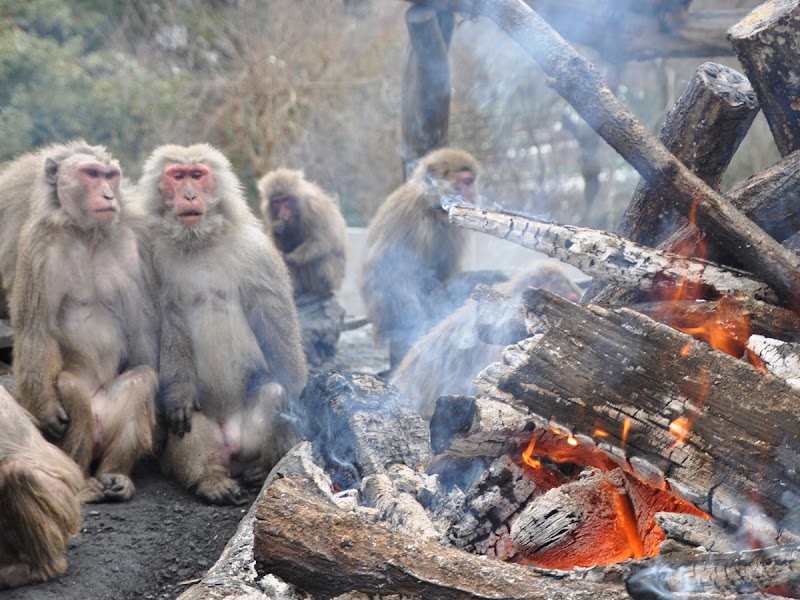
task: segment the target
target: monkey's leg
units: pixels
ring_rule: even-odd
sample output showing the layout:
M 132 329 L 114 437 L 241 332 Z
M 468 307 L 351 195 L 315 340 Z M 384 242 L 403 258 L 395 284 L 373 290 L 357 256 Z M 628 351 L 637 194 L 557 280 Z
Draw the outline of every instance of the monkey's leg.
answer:
M 79 377 L 68 371 L 61 371 L 57 377 L 56 386 L 62 404 L 69 418 L 69 424 L 63 437 L 55 443 L 80 466 L 84 473 L 88 475 L 93 455 L 95 436 L 95 422 L 92 410 L 90 391 Z
M 190 432 L 181 437 L 170 431 L 162 458 L 162 467 L 167 474 L 173 476 L 182 485 L 188 489 L 193 489 L 198 496 L 213 504 L 243 504 L 246 500 L 240 487 L 228 474 L 228 456 L 223 447 L 220 427 L 200 412 L 196 411 L 192 416 Z
M 101 434 L 101 455 L 95 477 L 102 485 L 105 500 L 126 501 L 133 496 L 135 489 L 129 475 L 138 461 L 152 451 L 155 422 L 155 396 L 159 380 L 154 370 L 146 366 L 140 366 L 123 373 L 110 384 L 105 391 L 98 392 L 91 401 Z
M 59 480 L 29 466 L 23 462 L 12 459 L 0 464 L 0 536 L 0 588 L 14 587 L 35 581 L 44 581 L 64 573 L 68 566 L 63 554 L 71 536 L 79 532 L 81 514 L 79 502 L 73 493 Z
M 280 460 L 296 441 L 295 432 L 283 415 L 287 408 L 288 399 L 284 388 L 276 382 L 271 382 L 260 387 L 250 404 L 242 410 L 239 416 L 241 420 L 241 437 L 239 459 L 244 465 L 241 476 L 247 486 L 260 486 L 273 466 Z

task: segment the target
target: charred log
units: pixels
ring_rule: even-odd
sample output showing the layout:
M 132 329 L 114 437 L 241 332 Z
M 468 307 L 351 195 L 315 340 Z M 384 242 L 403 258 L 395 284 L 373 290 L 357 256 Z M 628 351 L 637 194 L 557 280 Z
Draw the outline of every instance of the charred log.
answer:
M 585 273 L 628 288 L 651 291 L 673 289 L 679 281 L 704 287 L 711 294 L 742 294 L 748 297 L 775 302 L 777 298 L 767 285 L 746 272 L 638 245 L 614 234 L 591 229 L 553 223 L 536 219 L 527 215 L 502 211 L 492 211 L 457 205 L 449 209 L 450 221 L 465 228 L 489 234 L 541 252 L 574 266 Z
M 395 532 L 356 513 L 348 513 L 339 509 L 324 496 L 314 484 L 302 477 L 288 476 L 274 482 L 267 490 L 257 508 L 254 526 L 254 552 L 257 572 L 262 575 L 271 573 L 319 598 L 331 598 L 351 590 L 382 595 L 405 594 L 415 597 L 439 598 L 443 600 L 493 598 L 541 600 L 557 597 L 567 600 L 622 600 L 627 596 L 620 586 L 575 580 L 568 583 L 538 574 L 534 570 L 517 565 L 495 561 Z
M 796 51 L 800 43 L 800 3 L 795 0 L 770 0 L 758 7 L 729 30 L 728 37 L 743 67 L 755 90 L 779 151 L 783 157 L 800 147 L 800 124 L 797 117 L 797 99 L 800 95 L 800 62 Z

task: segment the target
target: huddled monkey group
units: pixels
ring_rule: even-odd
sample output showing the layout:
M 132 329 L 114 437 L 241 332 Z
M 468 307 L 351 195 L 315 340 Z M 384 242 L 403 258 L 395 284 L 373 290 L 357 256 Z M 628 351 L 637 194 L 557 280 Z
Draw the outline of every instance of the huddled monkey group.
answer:
M 0 282 L 14 334 L 12 394 L 0 387 L 0 589 L 53 578 L 66 571 L 66 544 L 79 530 L 82 502 L 129 501 L 135 494 L 132 469 L 143 456 L 156 454 L 164 472 L 206 502 L 238 504 L 246 500 L 241 485 L 260 485 L 271 468 L 297 440 L 290 416 L 309 376 L 296 307 L 299 298 L 332 296 L 341 289 L 347 258 L 347 232 L 339 201 L 296 169 L 278 168 L 258 180 L 260 215 L 250 208 L 242 185 L 226 156 L 208 144 L 159 146 L 150 154 L 137 183 L 125 179 L 121 166 L 104 147 L 76 140 L 23 155 L 0 170 Z M 446 208 L 450 202 L 479 203 L 477 160 L 465 151 L 445 147 L 422 158 L 409 180 L 388 196 L 369 225 L 361 281 L 362 296 L 378 337 L 389 343 L 391 366 L 396 369 L 405 355 L 416 357 L 402 364 L 398 381 L 426 380 L 412 401 L 425 414 L 434 400 L 419 395 L 445 393 L 412 346 L 435 325 L 426 306 L 429 297 L 459 271 L 466 241 L 462 231 L 448 222 Z M 435 332 L 437 352 L 447 352 L 448 334 Z M 540 281 L 526 274 L 523 283 Z

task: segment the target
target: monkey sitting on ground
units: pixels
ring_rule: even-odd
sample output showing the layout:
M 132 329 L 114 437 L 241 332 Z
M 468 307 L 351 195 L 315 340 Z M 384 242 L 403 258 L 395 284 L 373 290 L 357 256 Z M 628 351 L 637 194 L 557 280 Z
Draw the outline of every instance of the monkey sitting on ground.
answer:
M 81 521 L 81 495 L 85 493 L 84 477 L 78 465 L 59 449 L 45 440 L 35 425 L 31 416 L 16 402 L 4 388 L 0 388 L 0 589 L 48 580 L 63 574 L 68 566 L 63 554 L 71 537 L 78 535 Z
M 345 274 L 347 243 L 346 225 L 338 201 L 326 193 L 316 184 L 305 179 L 303 171 L 284 168 L 279 168 L 264 175 L 258 182 L 261 214 L 265 225 L 265 230 L 282 253 L 291 273 L 296 297 L 307 295 L 326 296 L 336 292 L 340 287 Z
M 470 299 L 461 307 L 439 323 L 429 332 L 417 341 L 394 372 L 391 381 L 405 396 L 421 416 L 429 420 L 432 416 L 436 400 L 443 395 L 470 395 L 476 393 L 472 382 L 483 369 L 500 358 L 503 346 L 485 343 L 478 338 L 477 327 L 478 310 L 476 301 Z M 508 281 L 497 285 L 496 289 L 509 298 L 497 315 L 494 325 L 499 330 L 518 311 L 522 293 L 529 287 L 537 287 L 562 296 L 574 302 L 580 300 L 581 290 L 556 262 L 543 262 L 534 264 L 515 273 Z
M 378 338 L 388 342 L 391 368 L 396 367 L 411 345 L 428 327 L 426 320 L 426 303 L 431 292 L 460 271 L 466 240 L 465 230 L 449 223 L 448 215 L 443 205 L 454 202 L 475 204 L 478 198 L 476 181 L 479 170 L 478 162 L 468 152 L 445 148 L 434 151 L 422 158 L 409 180 L 393 192 L 382 204 L 368 226 L 361 282 L 361 292 L 368 318 L 372 321 Z
M 245 201 L 240 184 L 227 158 L 207 143 L 188 146 L 167 145 L 155 149 L 146 163 L 138 186 L 152 226 L 154 261 L 159 281 L 162 313 L 160 380 L 162 387 L 160 409 L 169 431 L 161 460 L 166 473 L 210 503 L 240 503 L 243 499 L 241 488 L 230 476 L 241 473 L 246 483 L 261 483 L 269 470 L 293 443 L 293 432 L 280 415 L 297 398 L 306 383 L 307 370 L 288 270 L 273 242 L 267 237 Z
M 38 164 L 25 158 L 7 168 L 21 180 L 25 175 L 33 181 L 28 220 L 19 235 L 18 254 L 10 302 L 11 324 L 15 332 L 13 363 L 16 398 L 34 417 L 46 436 L 76 461 L 86 475 L 95 474 L 88 482 L 94 493 L 91 501 L 131 499 L 135 489 L 129 474 L 138 460 L 152 450 L 157 380 L 157 313 L 153 302 L 154 280 L 142 215 L 137 215 L 120 195 L 121 168 L 103 147 L 75 144 L 51 156 L 46 154 Z

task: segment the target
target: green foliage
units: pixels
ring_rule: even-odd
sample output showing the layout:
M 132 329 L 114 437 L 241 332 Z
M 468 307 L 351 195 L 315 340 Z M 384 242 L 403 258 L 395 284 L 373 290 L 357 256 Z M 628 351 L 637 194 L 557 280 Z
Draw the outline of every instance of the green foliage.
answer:
M 138 163 L 142 154 L 149 151 L 162 134 L 163 126 L 179 108 L 190 106 L 180 93 L 180 81 L 163 79 L 158 73 L 142 68 L 127 54 L 97 45 L 103 32 L 112 35 L 114 31 L 102 27 L 106 22 L 103 12 L 113 3 L 100 1 L 65 3 L 54 0 L 38 0 L 31 2 L 1 2 L 0 8 L 5 24 L 0 32 L 0 139 L 5 140 L 0 150 L 0 163 L 35 147 L 82 136 L 91 143 L 105 144 L 125 165 Z M 126 167 L 129 176 L 134 174 Z

